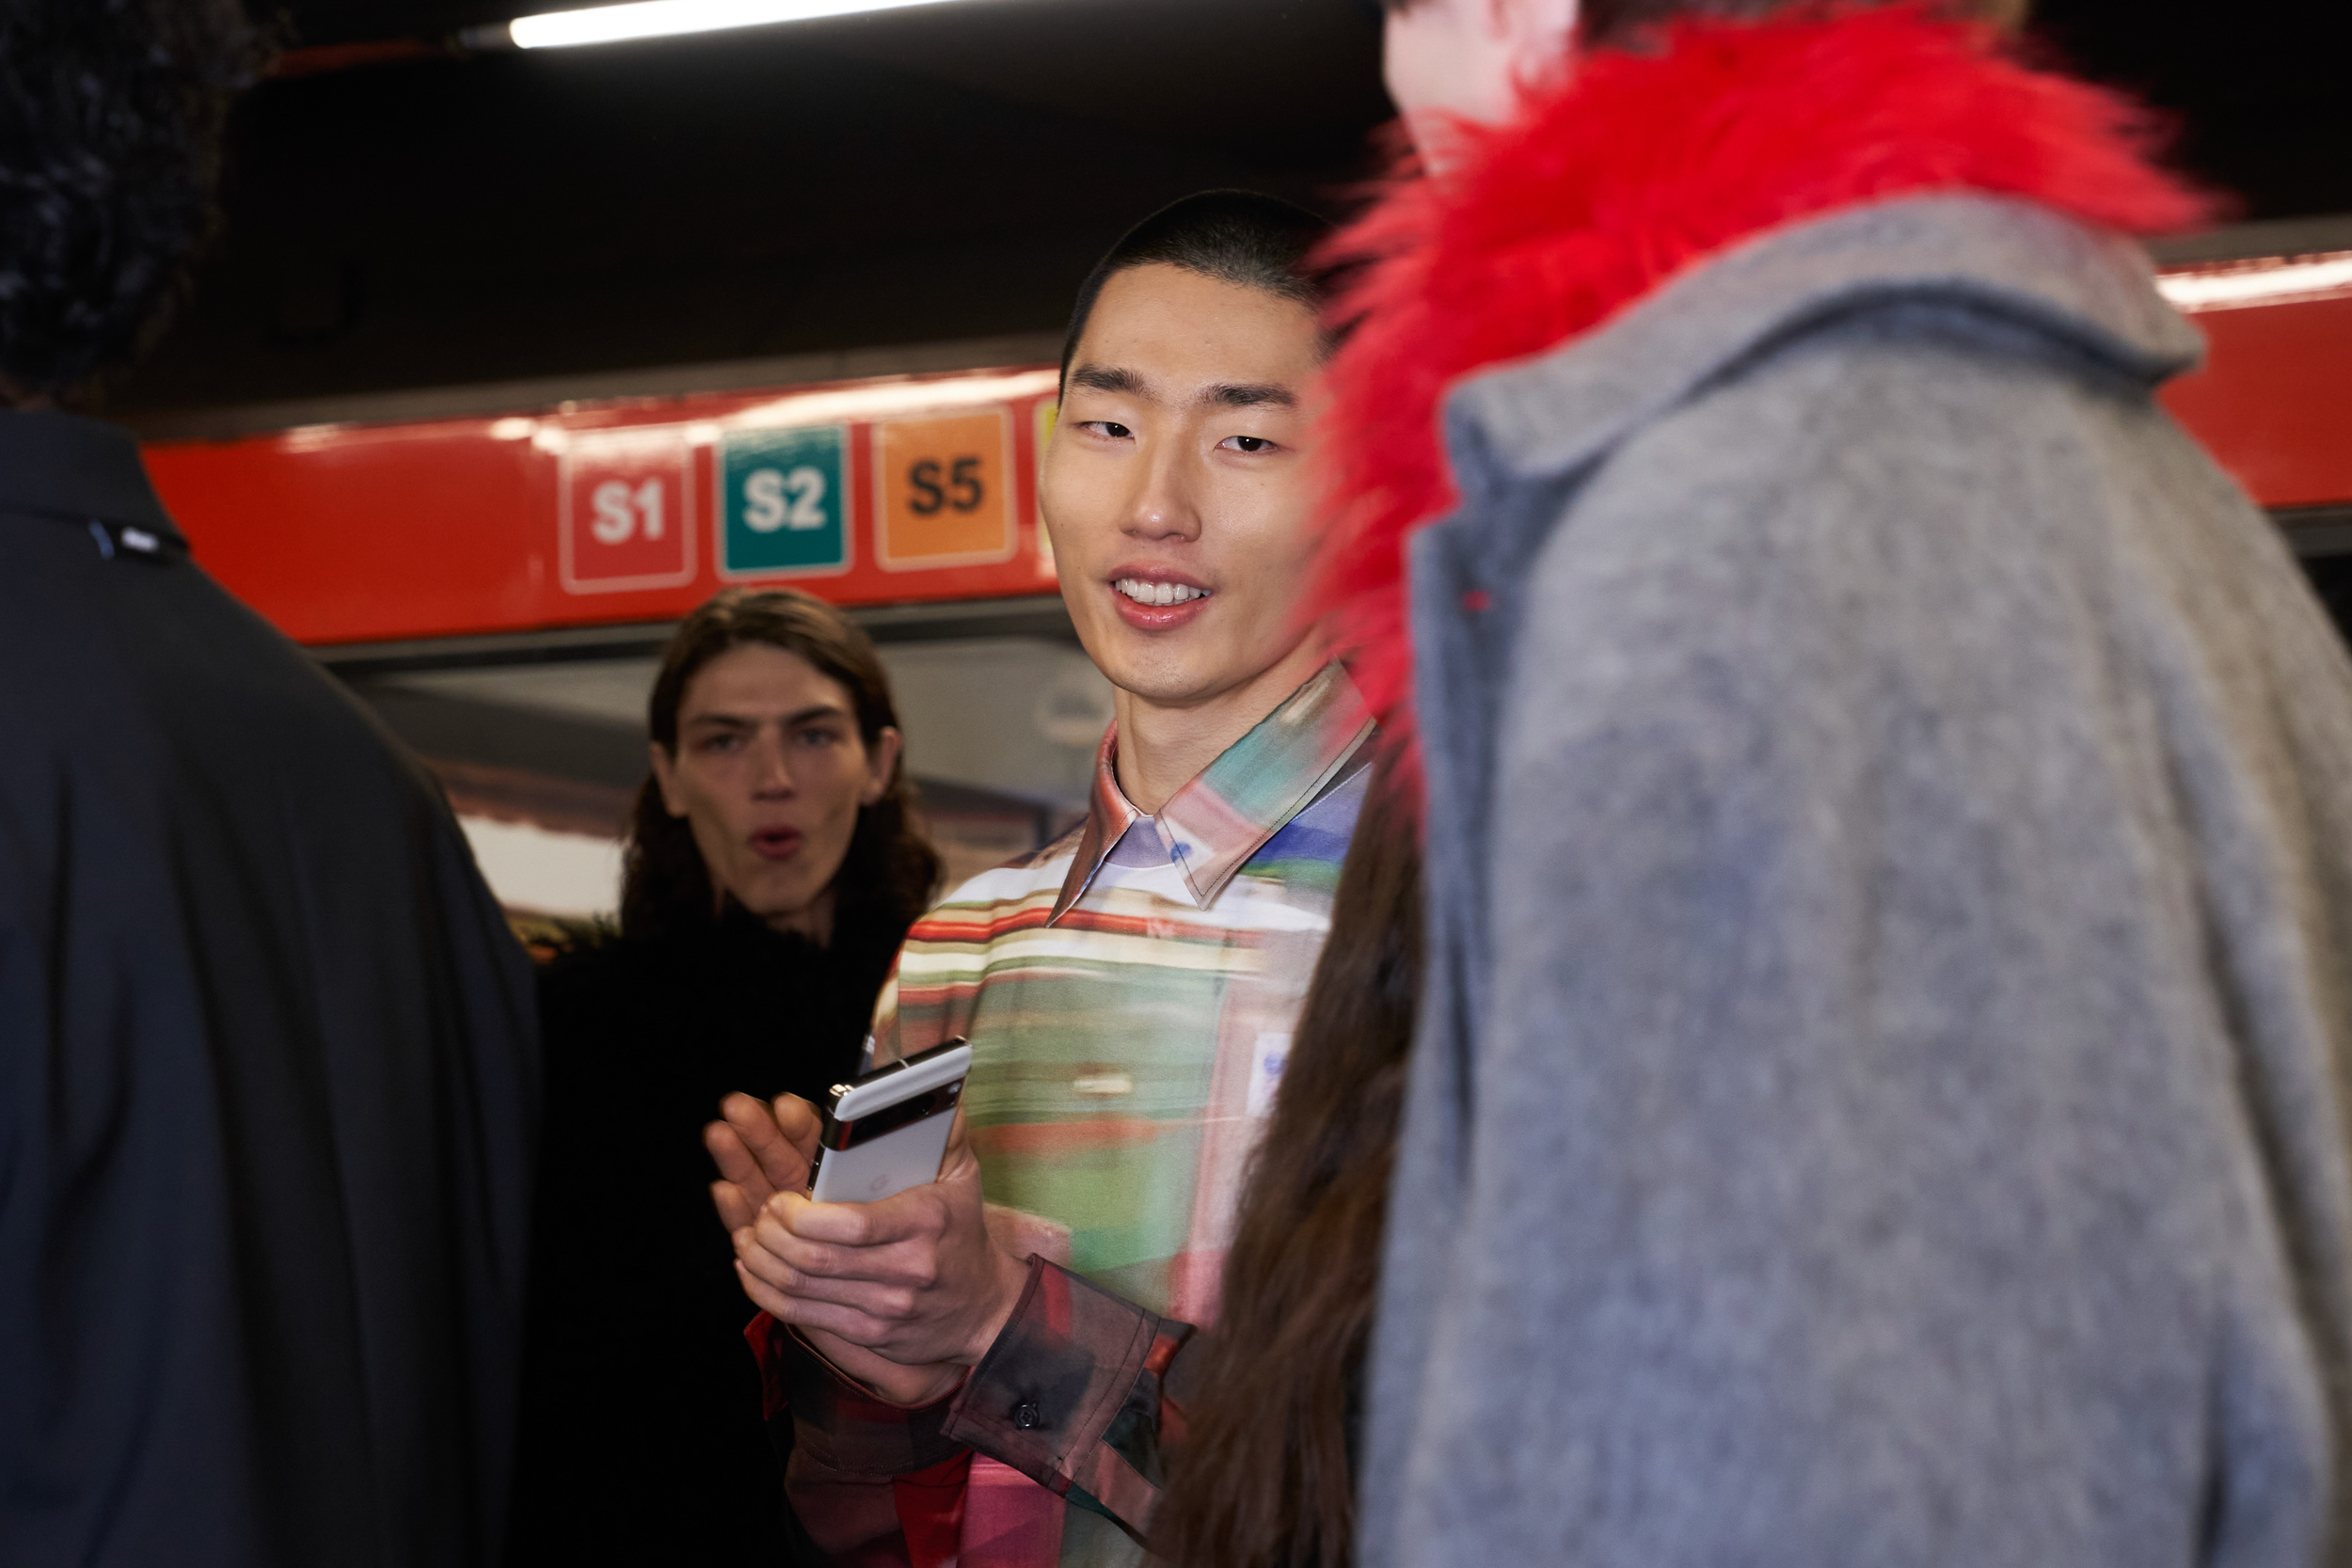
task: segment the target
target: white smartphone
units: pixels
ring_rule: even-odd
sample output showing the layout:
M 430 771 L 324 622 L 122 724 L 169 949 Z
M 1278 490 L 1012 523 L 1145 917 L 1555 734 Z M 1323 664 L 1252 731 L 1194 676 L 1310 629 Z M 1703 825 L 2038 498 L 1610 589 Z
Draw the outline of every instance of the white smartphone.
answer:
M 936 1180 L 972 1060 L 968 1041 L 959 1037 L 834 1087 L 825 1111 L 819 1148 L 811 1167 L 810 1197 L 820 1202 L 870 1202 Z

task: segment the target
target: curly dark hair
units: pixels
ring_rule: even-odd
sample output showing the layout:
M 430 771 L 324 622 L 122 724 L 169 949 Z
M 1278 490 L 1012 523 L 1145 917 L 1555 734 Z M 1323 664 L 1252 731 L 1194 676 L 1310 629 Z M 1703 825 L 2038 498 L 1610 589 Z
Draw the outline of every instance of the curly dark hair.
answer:
M 689 682 L 708 662 L 735 647 L 761 643 L 798 656 L 843 688 L 852 703 L 861 737 L 869 749 L 879 743 L 883 730 L 899 727 L 886 673 L 866 634 L 831 605 L 797 589 L 729 589 L 709 599 L 681 625 L 666 646 L 647 706 L 650 739 L 675 756 L 680 708 Z M 924 911 L 940 877 L 940 858 L 915 824 L 914 786 L 900 760 L 881 800 L 861 809 L 848 851 L 834 879 L 836 920 L 895 925 L 900 931 Z M 656 779 L 649 775 L 639 791 L 625 855 L 620 929 L 628 939 L 688 936 L 709 930 L 723 908 L 687 820 L 670 816 Z
M 223 127 L 234 95 L 255 80 L 270 56 L 270 36 L 249 21 L 239 0 L 0 0 L 0 372 L 15 398 L 68 395 L 105 370 L 133 359 L 161 325 L 193 255 L 215 228 Z

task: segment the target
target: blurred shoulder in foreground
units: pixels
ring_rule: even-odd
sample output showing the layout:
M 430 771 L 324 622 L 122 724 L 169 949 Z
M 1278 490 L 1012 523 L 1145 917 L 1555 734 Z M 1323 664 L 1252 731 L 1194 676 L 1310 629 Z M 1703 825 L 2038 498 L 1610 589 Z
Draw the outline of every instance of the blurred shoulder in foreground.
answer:
M 229 0 L 30 0 L 0 10 L 0 1561 L 272 1565 L 485 1562 L 495 1546 L 505 1493 L 536 1057 L 529 971 L 435 784 L 311 660 L 216 586 L 156 499 L 128 433 L 58 409 L 138 346 L 210 222 L 220 122 L 231 95 L 259 70 L 262 44 Z

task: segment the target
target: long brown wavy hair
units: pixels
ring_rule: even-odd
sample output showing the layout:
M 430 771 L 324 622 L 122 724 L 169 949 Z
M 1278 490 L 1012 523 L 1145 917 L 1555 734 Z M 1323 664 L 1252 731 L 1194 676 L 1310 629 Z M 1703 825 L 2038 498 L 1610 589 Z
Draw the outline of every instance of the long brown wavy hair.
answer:
M 1313 975 L 1275 1108 L 1253 1163 L 1226 1264 L 1221 1307 L 1153 1531 L 1152 1551 L 1182 1568 L 1339 1568 L 1352 1560 L 1355 1494 L 1350 1437 L 1377 1290 L 1386 1204 L 1422 972 L 1421 858 L 1416 803 L 1398 784 L 1393 757 L 1382 758 L 1343 869 L 1329 934 Z
M 860 736 L 869 751 L 898 720 L 886 673 L 866 634 L 830 605 L 796 589 L 729 589 L 705 603 L 679 626 L 665 648 L 647 707 L 650 738 L 675 757 L 680 705 L 692 676 L 720 655 L 746 644 L 765 644 L 797 656 L 842 687 L 852 702 Z M 723 907 L 687 821 L 670 815 L 650 771 L 637 796 L 625 856 L 620 924 L 625 938 L 690 936 L 711 928 Z M 858 922 L 861 916 L 904 927 L 923 911 L 940 877 L 940 858 L 915 823 L 914 787 L 900 761 L 880 800 L 863 808 L 834 883 L 836 922 Z

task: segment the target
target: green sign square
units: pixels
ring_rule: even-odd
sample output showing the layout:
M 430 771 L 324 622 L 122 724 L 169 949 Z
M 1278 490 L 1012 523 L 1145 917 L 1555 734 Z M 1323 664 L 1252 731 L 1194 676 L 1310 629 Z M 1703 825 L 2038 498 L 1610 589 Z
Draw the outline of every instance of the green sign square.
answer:
M 735 431 L 722 436 L 718 465 L 721 494 L 722 571 L 728 577 L 838 573 L 848 568 L 847 428 L 825 426 L 777 430 Z

